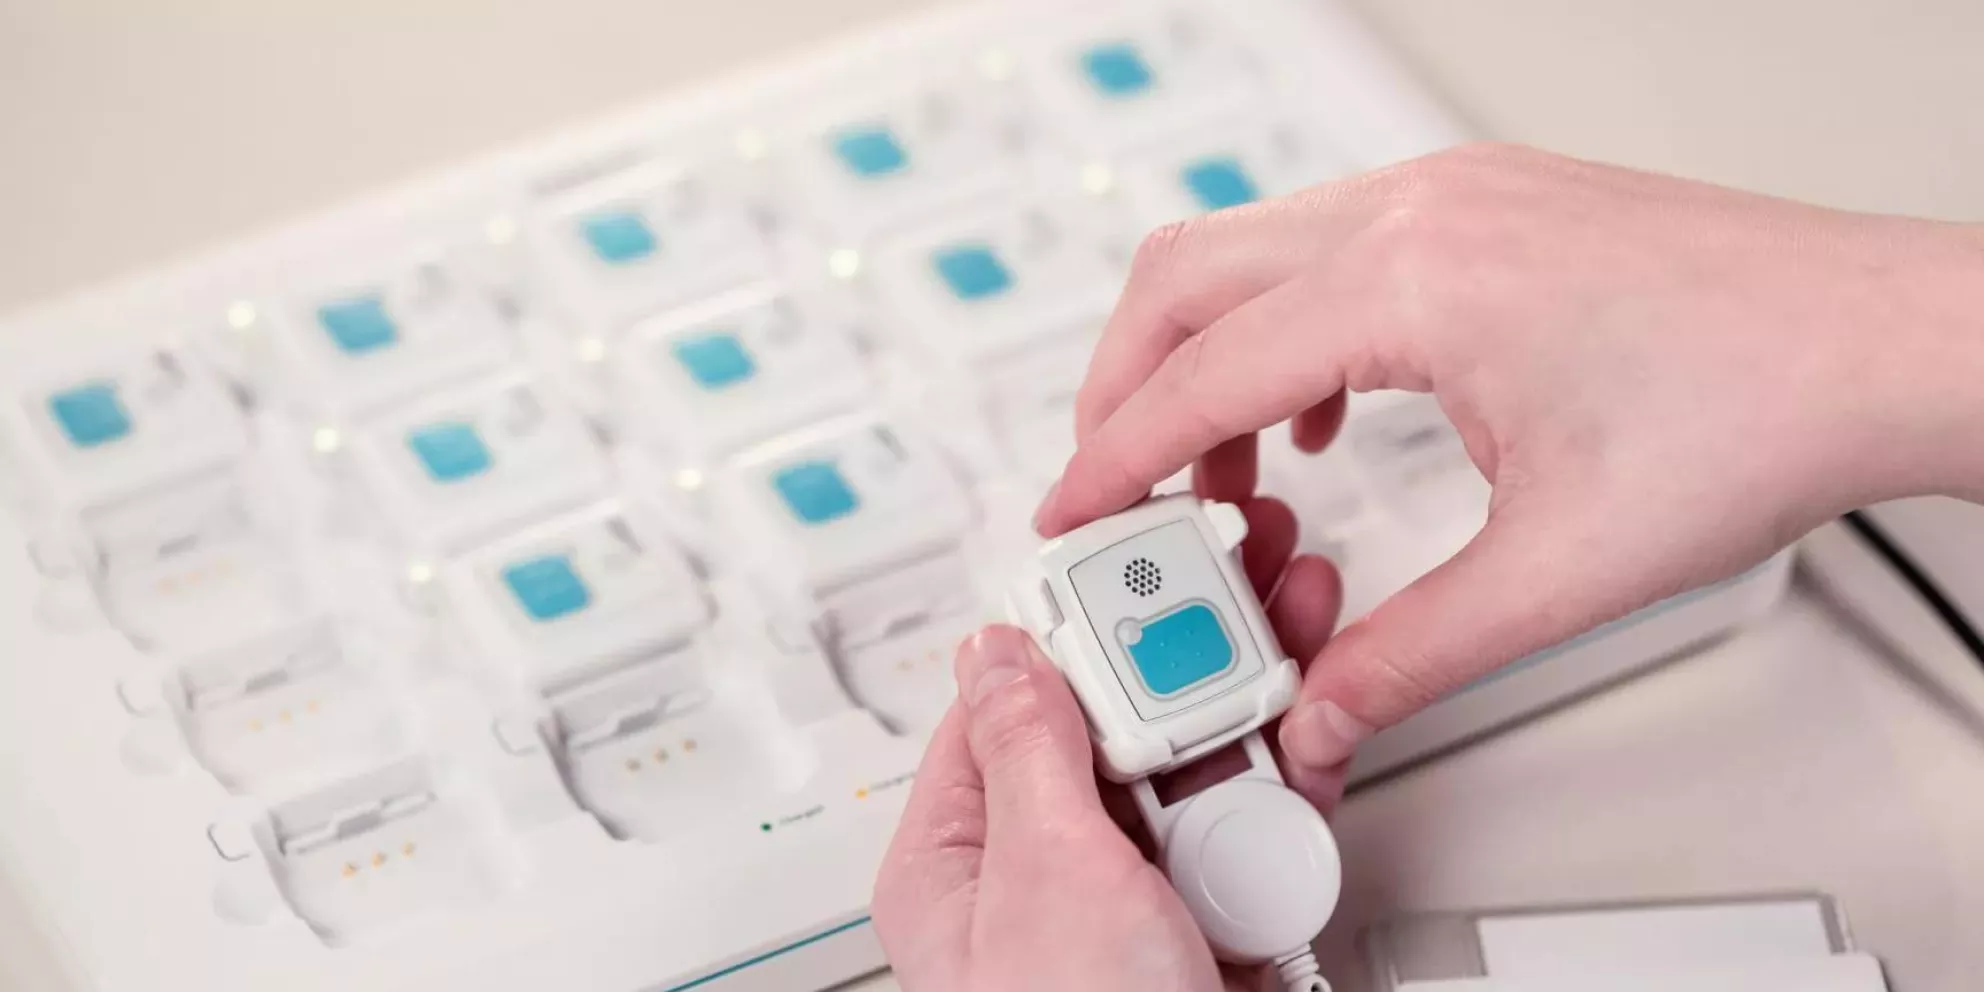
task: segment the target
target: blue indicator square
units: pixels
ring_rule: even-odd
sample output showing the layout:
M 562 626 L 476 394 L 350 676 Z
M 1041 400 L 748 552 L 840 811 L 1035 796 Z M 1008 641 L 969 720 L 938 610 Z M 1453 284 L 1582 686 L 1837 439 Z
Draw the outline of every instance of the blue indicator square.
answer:
M 1197 161 L 1185 167 L 1180 174 L 1182 181 L 1202 208 L 1209 210 L 1218 210 L 1253 202 L 1259 198 L 1259 190 L 1242 165 L 1233 157 L 1216 157 Z
M 565 555 L 547 555 L 511 564 L 502 570 L 502 578 L 519 604 L 534 622 L 548 622 L 584 609 L 591 603 L 590 591 L 573 568 L 569 557 Z
M 698 384 L 706 389 L 716 390 L 748 380 L 755 374 L 756 366 L 750 353 L 734 333 L 721 331 L 684 338 L 673 343 L 672 348 L 675 358 Z
M 487 472 L 492 463 L 491 455 L 474 427 L 464 422 L 445 422 L 417 429 L 408 435 L 407 442 L 433 480 L 442 483 L 453 483 Z
M 636 262 L 653 254 L 657 247 L 656 237 L 646 221 L 638 212 L 631 210 L 617 210 L 583 217 L 579 222 L 582 235 L 600 260 L 613 265 L 621 265 Z
M 1126 42 L 1119 42 L 1095 46 L 1081 55 L 1081 65 L 1091 84 L 1101 93 L 1110 97 L 1127 97 L 1139 94 L 1149 89 L 1154 81 L 1153 73 L 1135 46 Z
M 1137 631 L 1136 640 L 1124 644 L 1145 686 L 1156 696 L 1169 696 L 1225 672 L 1234 662 L 1234 647 L 1211 605 L 1200 602 L 1190 604 L 1142 625 Z
M 131 433 L 132 423 L 114 385 L 108 382 L 90 382 L 52 395 L 47 402 L 57 424 L 73 446 L 84 449 L 91 448 L 118 440 Z
M 803 523 L 817 526 L 848 516 L 858 508 L 859 500 L 838 468 L 830 461 L 808 461 L 789 466 L 779 471 L 772 479 L 773 484 L 791 512 Z
M 318 308 L 317 316 L 319 323 L 344 353 L 358 355 L 394 345 L 398 339 L 398 329 L 385 307 L 381 297 L 373 295 L 326 303 Z
M 971 244 L 940 249 L 933 254 L 932 263 L 937 272 L 956 297 L 965 301 L 973 301 L 1001 294 L 1012 286 L 1012 275 L 989 245 Z
M 908 155 L 889 128 L 880 124 L 844 129 L 830 138 L 834 152 L 851 172 L 862 178 L 874 178 L 889 175 L 903 170 L 908 165 Z

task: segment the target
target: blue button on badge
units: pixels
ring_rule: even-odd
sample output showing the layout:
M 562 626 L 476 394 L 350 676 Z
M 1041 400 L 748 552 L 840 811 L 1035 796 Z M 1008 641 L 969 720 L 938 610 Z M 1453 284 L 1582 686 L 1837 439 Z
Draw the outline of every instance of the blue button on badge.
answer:
M 901 171 L 908 165 L 908 155 L 891 131 L 885 126 L 874 125 L 849 128 L 838 132 L 831 139 L 833 150 L 847 169 L 861 178 L 877 178 Z
M 491 455 L 475 428 L 465 422 L 446 422 L 432 425 L 415 430 L 408 435 L 407 442 L 433 480 L 442 483 L 452 483 L 464 480 L 487 471 L 492 463 Z
M 1234 661 L 1234 648 L 1215 610 L 1205 602 L 1194 602 L 1140 625 L 1131 624 L 1123 643 L 1145 685 L 1154 696 L 1170 696 L 1220 674 L 1230 668 Z
M 1134 45 L 1120 42 L 1095 46 L 1084 52 L 1080 59 L 1082 68 L 1094 88 L 1108 97 L 1125 97 L 1137 95 L 1149 89 L 1154 81 L 1153 73 Z
M 687 337 L 673 343 L 672 348 L 675 358 L 697 383 L 705 389 L 718 390 L 749 379 L 755 374 L 756 364 L 750 353 L 734 333 L 723 331 Z
M 398 329 L 385 307 L 383 299 L 374 295 L 336 301 L 319 306 L 317 313 L 318 321 L 340 350 L 351 355 L 360 355 L 393 345 L 398 339 Z
M 612 265 L 621 265 L 636 262 L 654 253 L 658 241 L 644 218 L 637 212 L 630 210 L 617 210 L 583 217 L 579 223 L 582 235 L 600 260 Z
M 83 450 L 115 441 L 129 434 L 132 428 L 131 420 L 113 384 L 106 382 L 91 382 L 52 395 L 47 402 L 57 424 L 72 445 Z
M 590 591 L 573 568 L 569 557 L 565 555 L 547 555 L 515 563 L 503 569 L 502 578 L 521 607 L 534 622 L 548 622 L 584 609 L 591 603 Z
M 941 249 L 933 254 L 932 265 L 954 295 L 962 301 L 975 301 L 1003 293 L 1011 287 L 1013 280 L 1011 273 L 988 245 L 970 244 Z
M 830 461 L 806 461 L 789 466 L 779 471 L 772 479 L 773 486 L 796 518 L 807 525 L 818 526 L 849 515 L 858 508 L 859 499 L 838 468 Z
M 1218 210 L 1253 202 L 1259 198 L 1258 188 L 1241 164 L 1232 157 L 1216 157 L 1193 162 L 1181 171 L 1181 180 L 1202 208 L 1208 210 Z

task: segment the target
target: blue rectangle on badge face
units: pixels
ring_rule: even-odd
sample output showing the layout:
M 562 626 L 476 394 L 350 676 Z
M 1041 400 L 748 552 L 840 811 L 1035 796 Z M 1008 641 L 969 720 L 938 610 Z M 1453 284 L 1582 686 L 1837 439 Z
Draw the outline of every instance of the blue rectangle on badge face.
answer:
M 132 431 L 132 423 L 114 385 L 108 382 L 90 382 L 49 396 L 48 405 L 56 423 L 72 445 L 82 449 L 92 448 L 121 439 Z
M 592 602 L 589 590 L 572 566 L 570 558 L 565 555 L 546 555 L 511 564 L 502 570 L 502 578 L 519 604 L 534 622 L 548 622 L 584 609 Z
M 932 264 L 953 295 L 960 300 L 969 302 L 1001 294 L 1011 287 L 1014 277 L 989 245 L 969 244 L 941 249 L 933 254 Z
M 1169 696 L 1214 677 L 1230 668 L 1235 658 L 1234 646 L 1213 607 L 1203 602 L 1195 602 L 1139 625 L 1135 641 L 1123 643 L 1141 679 L 1154 696 Z
M 882 125 L 868 125 L 845 129 L 834 134 L 831 139 L 833 151 L 847 169 L 858 177 L 874 178 L 896 173 L 908 165 L 908 155 L 891 130 Z
M 490 453 L 473 425 L 462 422 L 445 422 L 413 430 L 407 437 L 407 443 L 433 480 L 442 483 L 453 483 L 478 475 L 488 470 L 493 462 Z
M 391 346 L 399 339 L 398 329 L 385 307 L 383 299 L 375 294 L 322 304 L 317 311 L 318 321 L 340 350 L 351 355 L 359 355 Z
M 806 461 L 789 466 L 779 471 L 772 479 L 773 485 L 790 511 L 803 523 L 818 526 L 846 516 L 858 509 L 859 499 L 838 468 L 831 461 Z
M 749 379 L 756 373 L 756 364 L 749 351 L 736 334 L 726 331 L 717 331 L 683 338 L 671 344 L 674 357 L 698 384 L 706 389 L 717 390 Z
M 1181 170 L 1181 180 L 1202 208 L 1209 210 L 1218 210 L 1253 202 L 1259 198 L 1259 191 L 1255 183 L 1237 159 L 1230 157 L 1214 157 L 1192 163 Z
M 1135 46 L 1124 41 L 1098 45 L 1085 51 L 1080 58 L 1082 68 L 1094 88 L 1103 94 L 1112 97 L 1123 97 L 1136 95 L 1150 88 L 1155 80 L 1148 64 Z
M 635 210 L 613 210 L 584 217 L 579 222 L 581 233 L 598 259 L 612 265 L 621 265 L 638 261 L 654 253 L 657 246 L 657 239 L 643 216 Z

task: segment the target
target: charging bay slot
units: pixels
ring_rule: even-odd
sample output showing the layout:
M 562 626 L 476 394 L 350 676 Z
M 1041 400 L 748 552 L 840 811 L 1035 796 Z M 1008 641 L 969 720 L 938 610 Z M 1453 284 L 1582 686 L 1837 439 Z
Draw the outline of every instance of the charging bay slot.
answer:
M 743 641 L 716 627 L 715 599 L 685 555 L 651 519 L 616 498 L 556 519 L 448 564 L 444 575 L 452 601 L 480 660 L 547 709 L 552 748 L 573 798 L 617 837 L 655 842 L 706 824 L 717 811 L 788 788 L 809 763 L 788 756 L 792 727 L 779 717 L 747 651 L 774 652 L 769 640 Z
M 257 517 L 255 503 L 232 472 L 202 477 L 146 497 L 88 512 L 82 518 L 87 574 L 110 621 L 143 651 L 195 652 L 257 634 L 297 618 L 303 583 L 289 551 Z
M 921 735 L 933 728 L 954 698 L 953 653 L 963 639 L 986 621 L 960 555 L 940 555 L 903 568 L 890 576 L 841 591 L 823 600 L 822 639 L 852 697 L 894 733 Z
M 1004 447 L 1006 455 L 1030 489 L 1030 496 L 1044 495 L 1046 488 L 1056 481 L 1077 447 L 1074 429 L 1076 398 L 1101 329 L 1101 317 L 1072 325 L 1035 344 L 986 363 L 982 376 L 986 413 Z
M 980 621 L 979 598 L 964 563 L 965 543 L 977 513 L 961 480 L 933 445 L 873 418 L 850 418 L 742 455 L 727 468 L 719 495 L 731 529 L 756 549 L 761 580 L 810 608 L 821 642 L 855 701 L 897 732 L 933 725 L 952 695 L 949 652 L 972 625 Z
M 353 654 L 354 650 L 329 621 L 318 621 L 233 648 L 185 665 L 179 673 L 173 709 L 193 757 L 231 792 L 270 794 L 298 782 L 323 781 L 352 768 L 371 767 L 403 751 L 408 739 L 383 687 Z
M 780 754 L 785 726 L 729 693 L 716 692 L 702 670 L 704 659 L 695 651 L 639 661 L 548 698 L 560 744 L 560 759 L 569 787 L 580 803 L 617 837 L 657 842 L 709 825 L 726 811 L 794 786 L 804 767 Z
M 424 762 L 410 758 L 274 806 L 260 832 L 272 877 L 294 911 L 329 943 L 336 944 L 433 912 L 472 907 L 497 898 L 516 881 L 515 853 L 505 849 L 493 807 L 485 797 L 441 775 Z

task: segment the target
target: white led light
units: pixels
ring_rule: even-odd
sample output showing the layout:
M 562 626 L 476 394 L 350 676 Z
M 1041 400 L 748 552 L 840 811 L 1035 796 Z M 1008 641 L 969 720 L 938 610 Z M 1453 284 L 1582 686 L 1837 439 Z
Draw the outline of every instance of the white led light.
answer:
M 853 249 L 837 249 L 829 254 L 827 262 L 830 274 L 839 279 L 846 280 L 854 278 L 860 270 L 861 260 L 859 252 Z
M 1096 162 L 1085 165 L 1081 172 L 1081 186 L 1087 193 L 1099 196 L 1109 194 L 1115 187 L 1115 174 L 1107 164 Z
M 1012 77 L 1014 69 L 1014 62 L 1011 54 L 1002 49 L 989 49 L 979 55 L 978 68 L 983 77 L 994 82 L 1004 82 Z
M 494 245 L 506 245 L 513 241 L 517 232 L 517 223 L 513 217 L 503 214 L 491 218 L 485 223 L 483 233 L 488 242 Z
M 312 434 L 312 446 L 318 453 L 328 455 L 337 452 L 342 446 L 342 434 L 334 427 L 319 427 Z
M 768 151 L 768 142 L 763 134 L 754 130 L 746 130 L 738 133 L 735 140 L 735 144 L 738 155 L 746 161 L 757 161 L 763 159 Z
M 424 561 L 414 561 L 407 566 L 406 579 L 412 585 L 424 585 L 432 581 L 435 577 L 435 569 L 432 564 Z
M 576 347 L 576 356 L 579 361 L 586 364 L 595 364 L 605 359 L 607 350 L 605 341 L 597 335 L 588 335 L 578 341 Z
M 701 488 L 706 480 L 702 471 L 691 468 L 686 468 L 674 473 L 674 484 L 680 489 L 686 492 L 692 492 Z
M 243 300 L 230 304 L 226 312 L 226 319 L 230 327 L 239 330 L 246 330 L 254 324 L 257 316 L 256 308 L 250 303 Z

